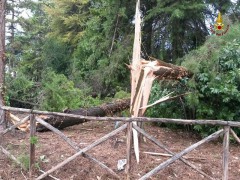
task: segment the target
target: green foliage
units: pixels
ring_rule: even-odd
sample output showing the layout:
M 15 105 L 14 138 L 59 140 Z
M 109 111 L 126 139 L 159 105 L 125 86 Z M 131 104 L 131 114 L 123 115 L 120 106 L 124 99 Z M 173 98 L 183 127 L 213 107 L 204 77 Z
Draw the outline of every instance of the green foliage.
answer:
M 84 82 L 97 94 L 102 94 L 103 96 L 107 96 L 111 94 L 117 86 L 122 86 L 126 85 L 126 77 L 129 77 L 129 72 L 124 63 L 128 63 L 131 51 L 132 51 L 132 34 L 128 33 L 131 28 L 128 17 L 132 17 L 131 11 L 127 5 L 132 3 L 125 0 L 121 2 L 109 0 L 102 0 L 91 4 L 93 5 L 89 9 L 89 19 L 86 23 L 86 27 L 83 35 L 80 39 L 77 47 L 73 54 L 74 60 L 72 66 L 72 73 L 73 81 L 77 86 L 81 86 Z
M 38 137 L 36 136 L 32 136 L 34 137 L 30 137 L 30 143 L 36 145 L 38 142 Z
M 187 83 L 194 93 L 194 95 L 187 98 L 188 104 L 196 109 L 196 119 L 218 119 L 235 121 L 239 121 L 240 110 L 239 112 L 240 104 L 239 97 L 240 99 L 240 38 L 236 35 L 240 33 L 239 24 L 231 25 L 231 29 L 228 33 L 221 37 L 212 36 L 207 41 L 200 49 L 190 53 L 182 59 L 182 64 L 195 73 L 194 77 Z M 215 130 L 215 128 L 197 125 L 193 128 L 205 135 Z
M 18 73 L 17 77 L 14 78 L 8 75 L 6 77 L 7 92 L 7 96 L 5 97 L 9 100 L 7 101 L 10 105 L 10 99 L 17 99 L 23 101 L 29 101 L 29 100 L 34 103 L 35 101 L 36 103 L 36 96 L 38 91 L 37 88 L 36 84 L 31 80 L 27 78 L 24 74 L 20 73 Z
M 50 37 L 44 42 L 43 51 L 42 59 L 43 57 L 45 64 L 46 67 L 50 68 L 56 72 L 57 73 L 67 75 L 68 73 L 70 61 L 69 46 L 65 43 L 61 40 L 63 39 Z
M 36 1 L 30 0 L 24 0 L 19 4 L 11 2 L 8 7 L 19 6 L 14 9 L 27 9 L 31 12 L 29 17 L 17 17 L 15 24 L 21 25 L 21 32 L 16 30 L 14 35 L 7 47 L 7 65 L 10 69 L 7 73 L 7 81 L 8 93 L 6 97 L 40 104 L 42 109 L 60 111 L 66 108 L 74 108 L 94 106 L 102 102 L 99 98 L 113 97 L 120 98 L 128 94 L 122 91 L 129 91 L 129 71 L 124 64 L 130 64 L 132 53 L 132 49 L 134 29 L 134 15 L 136 2 L 127 0 L 100 0 L 96 1 L 84 0 L 40 0 Z M 206 36 L 209 32 L 205 23 L 206 18 L 216 18 L 212 16 L 220 6 L 226 15 L 238 13 L 239 2 L 235 7 L 229 0 L 222 2 L 204 1 L 200 0 L 194 1 L 141 0 L 141 9 L 144 20 L 142 24 L 142 49 L 144 58 L 148 55 L 174 62 L 176 58 L 180 57 L 204 43 Z M 207 44 L 182 59 L 189 58 L 189 60 L 184 60 L 185 65 L 197 75 L 188 81 L 188 88 L 185 87 L 186 80 L 176 84 L 159 84 L 163 90 L 161 94 L 154 93 L 156 97 L 152 96 L 151 101 L 156 100 L 166 93 L 174 91 L 176 94 L 190 89 L 194 93 L 176 104 L 186 110 L 182 113 L 180 108 L 176 108 L 173 102 L 162 104 L 160 109 L 168 108 L 168 111 L 149 109 L 150 116 L 157 116 L 158 111 L 166 117 L 189 117 L 190 110 L 194 110 L 206 96 L 225 94 L 223 101 L 227 103 L 232 102 L 227 95 L 233 93 L 232 97 L 238 98 L 237 94 L 238 90 L 232 81 L 236 83 L 238 73 L 237 69 L 238 65 L 231 59 L 237 57 L 233 46 L 222 51 L 221 59 L 219 59 L 219 47 L 229 39 L 233 40 L 239 30 L 235 33 L 231 33 L 232 25 L 226 36 L 209 38 Z M 209 110 L 214 117 L 214 110 L 207 108 L 197 109 L 199 115 L 205 116 L 204 112 Z M 218 83 L 218 78 L 227 78 L 230 83 L 226 85 Z M 186 101 L 190 104 L 194 104 L 193 109 L 187 106 Z M 212 73 L 207 72 L 208 67 L 212 67 Z M 93 98 L 87 95 L 98 95 L 98 98 Z M 157 91 L 157 84 L 152 91 Z M 218 60 L 218 66 L 214 66 Z M 233 120 L 235 115 L 231 115 Z M 220 70 L 223 74 L 219 75 Z M 214 61 L 208 59 L 216 59 Z
M 17 160 L 22 164 L 22 168 L 26 171 L 29 170 L 30 160 L 30 159 L 28 154 L 20 154 L 22 155 L 18 156 Z
M 184 101 L 184 99 L 178 99 L 174 101 L 165 102 L 155 105 L 148 109 L 146 113 L 146 116 L 151 117 L 173 118 L 186 118 L 186 111 Z M 185 85 L 184 82 L 174 82 L 176 83 L 169 81 L 164 81 L 160 82 L 155 82 L 152 88 L 151 93 L 149 104 L 153 103 L 163 97 L 170 94 L 170 93 L 174 93 L 175 94 L 171 94 L 171 96 L 183 93 L 185 89 Z M 169 127 L 175 128 L 177 126 L 173 124 L 165 124 Z M 162 123 L 158 124 L 161 125 L 161 124 Z
M 119 91 L 117 91 L 114 97 L 114 98 L 119 99 L 130 98 L 131 94 L 125 91 L 121 90 Z
M 86 93 L 85 93 L 79 89 L 74 87 L 74 83 L 66 78 L 63 74 L 57 74 L 52 71 L 48 71 L 43 79 L 43 88 L 41 93 L 40 94 L 41 108 L 46 110 L 53 111 L 61 111 L 66 108 L 75 109 L 81 107 L 87 107 L 90 105 L 98 105 L 101 101 L 97 98 L 95 99 L 89 96 L 86 96 Z
M 172 62 L 181 57 L 187 53 L 191 50 L 194 49 L 203 44 L 208 33 L 206 25 L 204 22 L 205 18 L 203 12 L 208 12 L 208 4 L 202 0 L 192 1 L 187 0 L 179 1 L 157 0 L 155 4 L 149 10 L 146 17 L 145 21 L 151 21 L 157 24 L 152 30 L 152 35 L 150 36 L 156 37 L 152 41 L 151 45 L 152 47 L 152 56 L 165 59 Z M 188 15 L 191 14 L 191 16 Z

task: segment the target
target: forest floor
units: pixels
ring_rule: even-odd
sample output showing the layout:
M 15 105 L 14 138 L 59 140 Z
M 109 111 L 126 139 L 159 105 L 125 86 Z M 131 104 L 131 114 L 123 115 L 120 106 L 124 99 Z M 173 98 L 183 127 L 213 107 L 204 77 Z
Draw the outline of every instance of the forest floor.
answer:
M 64 141 L 51 132 L 37 133 L 38 140 L 36 151 L 37 167 L 45 171 L 56 165 L 75 153 Z M 217 179 L 222 179 L 222 138 L 205 144 L 188 154 L 186 156 L 190 162 L 209 175 Z M 101 180 L 114 179 L 108 172 L 97 165 L 93 162 L 81 156 L 59 169 L 51 175 L 62 180 Z M 89 151 L 88 153 L 104 163 L 118 174 L 122 179 L 126 179 L 124 171 L 117 171 L 117 164 L 118 160 L 126 158 L 126 132 L 124 131 Z M 85 147 L 114 129 L 114 122 L 88 122 L 83 124 L 77 125 L 67 128 L 62 131 L 65 135 L 78 144 L 81 149 Z M 156 127 L 151 124 L 147 124 L 144 129 L 150 134 L 166 145 L 172 152 L 179 152 L 197 141 L 201 140 L 201 137 L 191 132 Z M 131 179 L 138 179 L 146 173 L 170 157 L 162 156 L 155 156 L 143 153 L 145 152 L 166 153 L 148 140 L 140 146 L 140 162 L 138 165 L 132 153 L 132 158 Z M 28 165 L 29 134 L 18 131 L 6 134 L 1 140 L 1 144 L 16 157 L 27 167 Z M 177 161 L 150 179 L 157 180 L 199 180 L 207 179 L 180 161 Z M 0 180 L 20 180 L 28 179 L 28 174 L 26 170 L 20 168 L 4 155 L 0 152 Z M 229 180 L 236 180 L 240 179 L 240 146 L 236 144 L 230 144 Z M 40 175 L 38 170 L 35 175 Z M 49 177 L 44 179 L 53 179 Z

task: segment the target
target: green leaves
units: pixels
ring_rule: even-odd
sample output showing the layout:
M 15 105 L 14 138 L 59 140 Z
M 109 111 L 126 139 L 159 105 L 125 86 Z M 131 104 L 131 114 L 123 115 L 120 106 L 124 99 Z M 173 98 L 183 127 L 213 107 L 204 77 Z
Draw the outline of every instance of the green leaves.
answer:
M 183 64 L 185 65 L 192 64 L 196 63 L 198 70 L 196 71 L 194 79 L 190 82 L 196 84 L 192 87 L 202 96 L 195 97 L 198 98 L 198 103 L 194 104 L 196 108 L 196 118 L 207 119 L 215 119 L 232 120 L 234 121 L 239 120 L 240 96 L 240 80 L 239 76 L 240 62 L 240 57 L 239 48 L 240 38 L 236 37 L 240 30 L 237 32 L 229 32 L 222 37 L 212 37 L 208 39 L 204 46 L 197 50 L 197 53 L 191 53 L 185 58 Z M 213 128 L 206 127 L 202 127 L 202 129 L 197 126 L 195 129 L 205 133 L 210 131 Z M 200 60 L 197 62 L 193 61 L 195 57 Z M 237 24 L 232 26 L 233 29 L 240 25 Z M 212 56 L 207 56 L 211 51 Z M 187 67 L 191 70 L 192 65 Z M 190 106 L 192 103 L 188 101 Z M 198 57 L 194 56 L 197 54 Z M 204 58 L 208 57 L 208 59 Z
M 172 17 L 170 18 L 175 18 L 182 19 L 184 16 L 184 12 L 183 11 L 179 9 L 175 9 L 172 14 Z M 176 28 L 177 28 L 177 27 L 176 26 Z

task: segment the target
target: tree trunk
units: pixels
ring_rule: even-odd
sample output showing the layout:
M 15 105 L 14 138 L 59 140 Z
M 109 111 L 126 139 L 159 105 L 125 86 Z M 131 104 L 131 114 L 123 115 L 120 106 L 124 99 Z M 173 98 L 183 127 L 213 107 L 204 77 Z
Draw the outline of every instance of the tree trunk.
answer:
M 4 106 L 4 84 L 5 66 L 5 14 L 6 0 L 1 0 L 0 3 L 0 106 Z M 1 116 L 0 119 L 0 121 L 1 123 L 3 119 L 4 121 L 4 113 L 2 112 L 0 112 Z
M 119 100 L 112 103 L 108 103 L 97 107 L 86 108 L 83 108 L 75 110 L 65 110 L 64 112 L 66 113 L 79 115 L 88 116 L 97 116 L 101 117 L 109 115 L 112 115 L 118 112 L 120 112 L 124 110 L 129 108 L 130 104 L 130 99 L 125 99 L 123 100 Z M 85 120 L 80 120 L 76 118 L 63 117 L 53 116 L 41 116 L 42 120 L 43 119 L 50 124 L 58 129 L 63 129 L 70 126 L 76 125 L 87 121 Z M 47 131 L 49 130 L 45 127 L 39 124 L 37 126 L 37 131 Z

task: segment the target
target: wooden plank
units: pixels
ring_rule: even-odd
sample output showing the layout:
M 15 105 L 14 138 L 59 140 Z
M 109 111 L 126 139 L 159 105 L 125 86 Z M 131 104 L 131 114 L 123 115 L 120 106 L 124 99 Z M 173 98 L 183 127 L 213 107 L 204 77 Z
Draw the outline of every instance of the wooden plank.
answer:
M 140 122 L 144 121 L 145 122 L 152 122 L 171 123 L 179 124 L 188 125 L 186 124 L 193 125 L 218 125 L 223 126 L 240 127 L 240 122 L 234 121 L 211 120 L 206 120 L 198 119 L 200 120 L 180 119 L 160 118 L 155 118 L 139 117 L 135 118 L 127 117 L 98 117 L 86 116 L 71 114 L 64 113 L 54 112 L 43 111 L 35 110 L 20 108 L 15 108 L 6 106 L 2 106 L 1 109 L 18 112 L 33 113 L 33 114 L 50 115 L 57 116 L 70 117 L 75 118 L 88 120 L 91 121 L 120 121 L 129 122 L 133 121 Z
M 228 173 L 229 157 L 229 136 L 230 128 L 229 126 L 225 126 L 224 129 L 224 133 L 223 148 L 223 175 L 222 180 L 228 180 Z
M 75 150 L 77 151 L 77 152 L 81 150 L 78 146 L 76 146 L 74 142 L 70 141 L 72 140 L 70 139 L 66 136 L 60 131 L 40 118 L 38 117 L 36 117 L 37 122 L 38 122 L 52 131 L 59 136 L 66 142 Z M 105 169 L 111 174 L 118 179 L 120 179 L 120 177 L 111 169 L 104 164 L 93 157 L 87 154 L 88 153 L 82 153 L 83 157 L 87 158 L 98 164 L 100 166 Z
M 36 137 L 36 120 L 33 114 L 31 114 L 30 117 L 30 158 L 29 169 L 29 173 L 30 179 L 32 179 L 34 174 L 35 160 L 35 142 L 33 142 Z
M 174 153 L 167 148 L 166 146 L 161 143 L 155 138 L 148 134 L 142 129 L 137 126 L 133 125 L 133 128 L 137 130 L 138 132 L 142 134 L 147 138 L 150 140 L 159 147 L 172 155 L 175 155 L 175 153 Z M 181 157 L 180 160 L 184 163 L 189 166 L 196 171 L 203 175 L 207 178 L 211 180 L 215 179 L 205 173 L 201 170 L 199 169 L 193 164 Z
M 162 163 L 158 166 L 140 178 L 140 180 L 145 180 L 149 178 L 157 173 L 161 170 L 163 169 L 174 162 L 179 159 L 184 155 L 190 152 L 195 149 L 201 145 L 210 141 L 217 138 L 218 137 L 223 133 L 223 130 L 220 130 L 216 132 L 207 137 L 200 141 L 190 146 L 179 153 L 175 154 L 173 157 Z
M 118 133 L 125 129 L 126 129 L 127 125 L 128 124 L 125 124 L 123 125 L 117 129 L 102 137 L 95 141 L 95 142 L 84 148 L 80 151 L 73 155 L 57 165 L 52 168 L 44 173 L 45 174 L 40 175 L 36 180 L 38 180 L 42 179 L 47 176 L 51 173 L 62 167 L 73 160 L 87 151 L 102 143 Z
M 240 140 L 236 133 L 230 128 L 230 132 L 233 136 L 236 141 L 240 144 Z
M 133 124 L 132 122 L 128 122 L 127 131 L 127 162 L 125 171 L 126 171 L 127 176 L 127 180 L 130 180 L 130 176 L 131 162 L 131 154 L 132 138 L 132 134 L 133 136 L 132 131 L 132 124 Z

